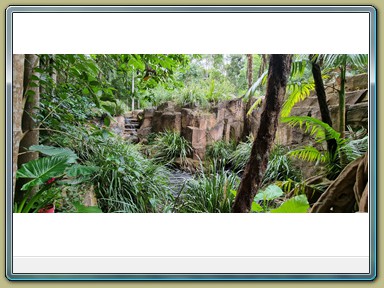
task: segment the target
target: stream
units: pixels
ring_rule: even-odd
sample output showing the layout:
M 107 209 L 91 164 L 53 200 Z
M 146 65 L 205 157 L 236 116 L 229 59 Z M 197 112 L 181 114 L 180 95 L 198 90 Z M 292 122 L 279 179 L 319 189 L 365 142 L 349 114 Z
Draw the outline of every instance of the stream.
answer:
M 190 179 L 193 178 L 193 174 L 177 169 L 173 169 L 169 178 L 170 180 L 170 187 L 172 191 L 172 193 L 176 198 L 178 194 L 179 194 L 181 189 L 182 189 L 185 182 Z

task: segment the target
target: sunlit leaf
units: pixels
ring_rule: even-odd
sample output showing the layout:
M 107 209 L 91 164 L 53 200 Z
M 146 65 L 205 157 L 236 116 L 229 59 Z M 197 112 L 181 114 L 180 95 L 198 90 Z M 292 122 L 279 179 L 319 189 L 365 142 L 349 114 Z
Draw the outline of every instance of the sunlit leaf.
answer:
M 275 209 L 270 210 L 271 213 L 305 213 L 307 212 L 309 207 L 310 207 L 306 196 L 304 195 L 298 195 L 286 201 L 279 207 Z

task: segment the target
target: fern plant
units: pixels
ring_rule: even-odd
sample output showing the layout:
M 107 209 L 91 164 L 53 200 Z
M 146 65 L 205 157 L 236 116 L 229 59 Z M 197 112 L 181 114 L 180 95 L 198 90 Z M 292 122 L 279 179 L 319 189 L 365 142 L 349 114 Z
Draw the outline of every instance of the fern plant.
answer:
M 361 139 L 357 139 L 351 140 L 342 138 L 339 132 L 335 130 L 327 124 L 318 119 L 307 116 L 293 116 L 289 117 L 281 118 L 281 122 L 287 124 L 292 127 L 298 127 L 314 138 L 318 144 L 330 139 L 335 139 L 337 144 L 337 154 L 332 155 L 326 151 L 320 151 L 316 148 L 312 146 L 308 146 L 300 147 L 290 151 L 289 155 L 308 162 L 324 163 L 327 174 L 330 179 L 334 179 L 347 164 L 364 154 L 368 149 L 368 136 Z M 340 154 L 346 155 L 347 162 L 340 164 Z

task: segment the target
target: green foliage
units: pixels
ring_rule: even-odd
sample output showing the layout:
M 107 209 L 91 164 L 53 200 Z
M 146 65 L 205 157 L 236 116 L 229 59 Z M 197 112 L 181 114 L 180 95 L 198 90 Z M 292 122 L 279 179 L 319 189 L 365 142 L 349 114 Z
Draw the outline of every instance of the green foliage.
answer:
M 24 164 L 17 170 L 16 177 L 29 179 L 29 182 L 23 185 L 22 190 L 27 191 L 19 204 L 15 206 L 15 212 L 35 212 L 46 205 L 51 203 L 55 198 L 59 197 L 59 193 L 54 189 L 56 185 L 65 185 L 78 184 L 89 179 L 92 174 L 97 171 L 97 167 L 89 167 L 81 165 L 75 163 L 78 157 L 73 151 L 67 148 L 62 148 L 40 145 L 30 146 L 30 151 L 37 151 L 49 156 L 30 161 Z M 36 194 L 32 195 L 32 188 L 38 187 Z
M 233 193 L 238 187 L 240 180 L 236 174 L 224 170 L 224 168 L 211 167 L 210 172 L 203 172 L 197 175 L 195 179 L 188 180 L 183 190 L 182 191 L 179 199 L 181 203 L 176 203 L 176 212 L 197 213 L 230 213 L 233 202 L 235 198 L 235 193 Z
M 75 208 L 77 213 L 102 213 L 102 210 L 97 206 L 85 206 L 78 202 L 74 202 L 73 204 Z
M 246 99 L 250 99 L 248 98 L 254 96 L 257 90 L 261 85 L 265 85 L 267 79 L 268 73 L 268 71 L 264 71 L 260 77 L 257 80 L 247 91 L 244 97 Z
M 254 212 L 268 212 L 273 205 L 273 201 L 280 197 L 284 195 L 284 194 L 280 187 L 272 184 L 263 189 L 264 190 L 259 190 L 255 197 L 253 201 L 254 201 Z
M 297 180 L 301 179 L 301 174 L 299 170 L 293 166 L 291 161 L 288 156 L 286 148 L 280 145 L 275 145 L 271 151 L 269 158 L 268 165 L 263 178 L 262 184 L 265 185 L 272 182 L 277 181 L 282 181 L 288 179 L 293 179 Z M 245 167 L 249 160 L 253 143 L 253 138 L 249 137 L 247 141 L 239 143 L 235 150 L 232 154 L 230 158 L 230 162 L 234 170 L 234 171 L 241 172 L 245 169 Z
M 154 158 L 157 162 L 165 164 L 173 162 L 176 158 L 180 158 L 181 162 L 185 162 L 188 155 L 192 153 L 192 148 L 189 142 L 185 138 L 181 136 L 179 132 L 173 131 L 166 131 L 158 134 L 155 140 L 155 144 L 153 147 L 154 154 Z
M 232 142 L 227 143 L 226 141 L 221 140 L 219 141 L 213 142 L 213 143 L 207 146 L 206 155 L 205 153 L 206 160 L 211 161 L 216 161 L 224 166 L 227 162 L 228 163 L 231 156 L 235 148 L 235 144 L 236 143 Z
M 54 138 L 52 136 L 52 141 L 55 141 L 76 151 L 82 161 L 90 166 L 97 166 L 98 169 L 92 180 L 95 187 L 95 192 L 98 199 L 99 205 L 103 212 L 164 212 L 169 210 L 172 197 L 169 187 L 169 171 L 163 166 L 156 164 L 153 160 L 147 159 L 139 152 L 140 146 L 128 143 L 118 136 L 112 133 L 94 126 L 90 126 L 86 128 L 74 127 L 67 131 L 76 137 L 63 138 L 58 136 Z
M 275 145 L 270 152 L 268 164 L 263 178 L 262 185 L 265 185 L 277 181 L 283 181 L 287 179 L 291 179 L 296 181 L 300 181 L 302 179 L 300 170 L 295 167 L 294 166 L 289 156 L 287 148 L 281 145 Z
M 313 79 L 309 79 L 309 81 L 303 78 L 295 80 L 290 80 L 287 85 L 288 96 L 283 105 L 281 112 L 281 117 L 288 117 L 294 105 L 301 101 L 305 100 L 309 96 L 311 91 L 314 90 L 315 86 Z
M 368 151 L 368 136 L 362 136 L 365 135 L 358 132 L 355 135 L 360 135 L 361 139 L 342 139 L 339 133 L 327 124 L 315 118 L 304 116 L 294 116 L 290 117 L 281 118 L 281 123 L 286 123 L 292 127 L 298 126 L 311 136 L 314 137 L 318 144 L 330 139 L 335 139 L 337 144 L 337 153 L 332 156 L 326 151 L 319 151 L 316 147 L 310 146 L 300 147 L 290 151 L 289 155 L 305 161 L 321 163 L 325 164 L 326 173 L 330 179 L 335 179 L 345 166 L 349 163 L 361 156 Z M 346 159 L 345 163 L 340 163 L 340 154 L 343 153 Z
M 34 145 L 30 146 L 29 151 L 39 152 L 45 155 L 50 156 L 62 156 L 66 158 L 68 163 L 75 163 L 78 158 L 78 156 L 71 150 L 67 148 L 56 147 L 43 145 Z
M 270 210 L 271 213 L 306 213 L 310 207 L 306 196 L 304 195 L 299 195 L 289 199 L 283 203 L 278 208 Z
M 281 123 L 287 123 L 289 126 L 294 127 L 299 126 L 300 129 L 304 130 L 304 132 L 315 138 L 316 141 L 320 143 L 326 140 L 330 139 L 334 139 L 337 141 L 341 142 L 340 134 L 327 124 L 318 119 L 307 116 L 292 116 L 290 117 L 285 117 L 281 119 Z
M 324 152 L 320 152 L 319 150 L 312 146 L 305 146 L 303 147 L 297 148 L 289 152 L 288 151 L 288 155 L 292 156 L 305 161 L 312 162 L 323 163 L 327 161 L 327 156 Z
M 235 149 L 230 157 L 230 162 L 235 172 L 242 172 L 244 169 L 249 160 L 253 143 L 254 140 L 252 136 L 249 136 L 246 142 L 240 142 Z
M 262 201 L 266 202 L 267 201 L 271 201 L 276 199 L 280 197 L 284 194 L 280 187 L 279 187 L 276 185 L 270 184 L 272 185 L 267 186 L 264 190 L 260 190 L 256 195 L 254 199 L 254 201 Z
M 21 190 L 26 190 L 30 189 L 35 186 L 43 184 L 52 178 L 61 177 L 63 176 L 66 169 L 69 165 L 67 158 L 62 156 L 54 156 L 52 157 L 46 157 L 30 161 L 27 163 L 23 164 L 21 168 L 17 170 L 16 177 L 21 178 L 33 179 L 28 182 L 24 184 Z
M 324 55 L 320 55 L 323 57 L 324 67 L 327 68 L 332 68 L 339 67 L 345 65 L 347 65 L 349 69 L 361 69 L 361 72 L 366 72 L 366 70 L 368 66 L 368 55 L 366 54 L 326 54 Z

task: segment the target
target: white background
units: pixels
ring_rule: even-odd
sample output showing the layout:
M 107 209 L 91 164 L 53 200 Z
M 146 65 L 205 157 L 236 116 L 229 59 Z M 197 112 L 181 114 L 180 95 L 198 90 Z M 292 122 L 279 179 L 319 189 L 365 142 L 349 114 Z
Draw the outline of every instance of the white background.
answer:
M 369 256 L 369 214 L 352 214 L 246 214 L 242 215 L 192 214 L 126 214 L 122 215 L 76 214 L 13 214 L 13 256 Z M 13 53 L 201 53 L 243 54 L 248 53 L 292 53 L 297 54 L 320 53 L 369 53 L 369 13 L 339 13 L 245 14 L 58 14 L 18 13 L 13 15 Z
M 102 13 L 87 14 L 81 13 L 29 13 L 15 13 L 13 23 L 13 53 L 85 53 L 141 53 L 195 53 L 242 54 L 249 53 L 260 54 L 291 53 L 296 54 L 319 53 L 328 53 L 365 54 L 369 53 L 369 13 L 235 13 L 231 14 L 207 13 L 185 13 L 181 14 L 169 13 L 162 13 L 158 14 L 146 13 L 135 14 L 131 13 Z

